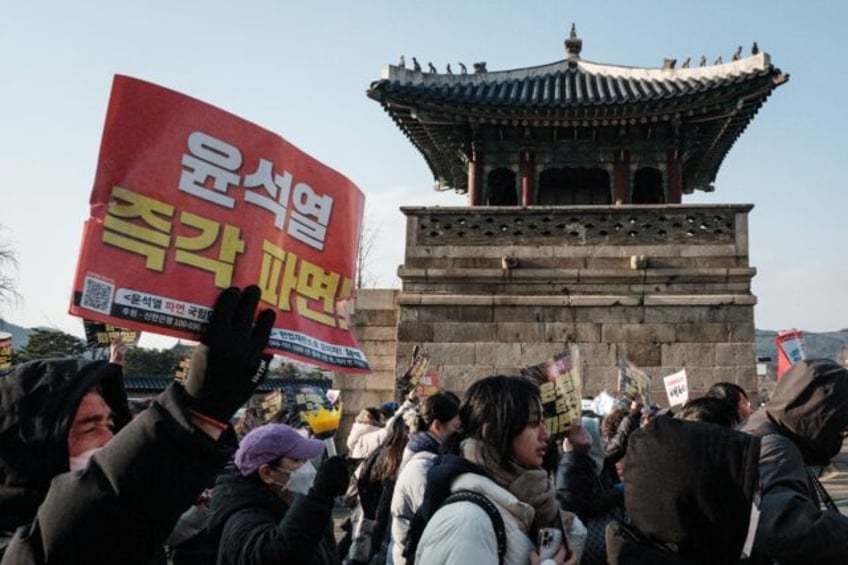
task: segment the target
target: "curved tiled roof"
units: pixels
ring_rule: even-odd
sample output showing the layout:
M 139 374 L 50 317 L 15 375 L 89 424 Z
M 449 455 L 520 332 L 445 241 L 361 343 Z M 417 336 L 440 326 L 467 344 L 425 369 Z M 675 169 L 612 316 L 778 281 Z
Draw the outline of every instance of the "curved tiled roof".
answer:
M 600 105 L 642 103 L 684 97 L 766 76 L 770 77 L 781 73 L 771 65 L 768 53 L 760 53 L 750 57 L 722 64 L 703 67 L 672 69 L 652 69 L 605 65 L 579 60 L 575 62 L 567 59 L 552 64 L 523 69 L 469 74 L 446 74 L 428 73 L 390 65 L 383 79 L 372 84 L 369 94 L 372 98 L 403 94 L 435 101 L 492 106 L 519 106 L 523 108 L 537 108 L 588 107 Z
M 698 122 L 701 146 L 692 152 L 694 159 L 688 165 L 687 189 L 709 189 L 724 156 L 774 88 L 789 78 L 771 64 L 770 56 L 763 52 L 722 64 L 689 68 L 643 68 L 599 64 L 579 59 L 579 47 L 566 59 L 545 65 L 519 69 L 468 74 L 444 74 L 391 66 L 384 70 L 382 79 L 373 83 L 367 93 L 369 97 L 379 102 L 422 154 L 441 185 L 463 191 L 467 182 L 465 162 L 470 152 L 472 127 L 503 125 L 539 127 L 602 127 L 663 121 L 685 126 L 689 120 Z

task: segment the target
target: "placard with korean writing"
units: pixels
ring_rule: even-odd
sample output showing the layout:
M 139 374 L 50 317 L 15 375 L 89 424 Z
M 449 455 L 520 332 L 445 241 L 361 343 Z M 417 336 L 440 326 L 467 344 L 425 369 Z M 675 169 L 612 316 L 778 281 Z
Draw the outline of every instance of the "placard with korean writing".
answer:
M 419 400 L 429 397 L 439 392 L 440 373 L 433 371 L 427 371 L 420 379 L 416 387 L 416 395 Z
M 208 320 L 213 302 L 223 288 L 256 284 L 263 290 L 260 307 L 276 309 L 277 320 L 269 341 L 269 350 L 323 367 L 351 372 L 368 372 L 368 363 L 349 327 L 348 318 L 365 196 L 350 180 L 267 130 L 210 105 L 159 86 L 125 76 L 115 76 L 103 134 L 99 159 L 73 290 L 70 313 L 96 321 L 183 338 L 195 339 Z
M 641 395 L 646 402 L 650 400 L 650 387 L 651 377 L 641 369 L 627 359 L 621 358 L 619 362 L 618 388 L 622 395 L 631 401 L 638 396 Z
M 803 346 L 803 333 L 799 331 L 784 331 L 779 333 L 775 340 L 777 344 L 781 349 L 788 360 L 790 364 L 794 364 L 806 358 Z
M 559 439 L 567 433 L 573 419 L 581 417 L 582 411 L 581 397 L 582 393 L 582 376 L 580 366 L 579 349 L 574 345 L 570 345 L 567 351 L 560 352 L 547 362 L 520 369 L 521 375 L 532 379 L 539 384 L 542 400 L 543 415 L 549 432 L 553 438 Z
M 398 400 L 402 401 L 411 390 L 417 387 L 421 380 L 426 374 L 430 364 L 429 355 L 419 343 L 413 347 L 411 364 L 406 371 L 398 376 L 396 380 L 396 395 Z
M 685 369 L 664 377 L 664 382 L 669 402 L 670 407 L 685 404 L 688 400 L 688 383 Z
M 141 335 L 140 331 L 123 328 L 110 324 L 84 319 L 83 322 L 87 345 L 92 348 L 101 347 L 109 347 L 113 341 L 118 340 L 127 345 L 137 345 Z

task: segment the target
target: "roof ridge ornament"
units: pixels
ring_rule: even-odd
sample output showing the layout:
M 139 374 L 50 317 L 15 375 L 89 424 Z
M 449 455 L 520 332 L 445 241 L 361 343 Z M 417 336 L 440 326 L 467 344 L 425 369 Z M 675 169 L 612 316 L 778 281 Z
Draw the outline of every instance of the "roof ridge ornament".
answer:
M 565 45 L 568 61 L 569 68 L 575 68 L 578 62 L 580 53 L 582 49 L 582 40 L 577 35 L 576 28 L 576 24 L 572 22 L 572 25 L 569 38 L 565 40 Z
M 743 48 L 740 44 L 737 49 L 732 56 L 732 61 L 737 61 L 741 59 L 741 55 Z

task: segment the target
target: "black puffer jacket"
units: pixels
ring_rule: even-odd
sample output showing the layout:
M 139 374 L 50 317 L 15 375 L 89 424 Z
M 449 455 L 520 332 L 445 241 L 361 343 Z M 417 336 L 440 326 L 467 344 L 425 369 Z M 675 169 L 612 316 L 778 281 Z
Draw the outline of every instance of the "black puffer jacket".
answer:
M 157 552 L 183 511 L 189 507 L 231 456 L 236 445 L 234 432 L 227 430 L 216 442 L 194 427 L 188 414 L 185 391 L 180 386 L 172 385 L 153 402 L 150 407 L 132 421 L 92 458 L 84 471 L 62 473 L 54 478 L 31 524 L 18 529 L 2 559 L 2 564 L 85 563 L 114 563 L 147 565 Z
M 308 495 L 297 495 L 290 507 L 264 484 L 251 477 L 242 477 L 234 465 L 229 465 L 217 480 L 211 505 L 208 530 L 219 539 L 218 565 L 258 565 L 272 563 L 327 564 L 338 564 L 339 560 L 336 549 L 331 516 L 333 504 Z
M 623 495 L 618 491 L 606 485 L 601 477 L 595 470 L 595 462 L 588 453 L 570 451 L 562 454 L 558 464 L 555 481 L 557 493 L 557 499 L 561 508 L 575 513 L 585 524 L 589 519 L 602 517 L 623 506 Z
M 18 365 L 0 377 L 0 533 L 7 541 L 16 528 L 32 521 L 54 477 L 69 470 L 68 434 L 82 397 L 98 384 L 104 399 L 112 410 L 116 431 L 125 425 L 130 418 L 126 394 L 123 388 L 121 366 L 102 361 L 94 362 L 71 359 L 51 359 L 34 361 Z
M 756 559 L 760 562 L 839 564 L 848 563 L 848 518 L 835 511 L 822 510 L 819 498 L 807 472 L 806 465 L 826 465 L 840 450 L 843 443 L 842 432 L 848 428 L 848 370 L 829 360 L 809 360 L 798 363 L 782 376 L 769 403 L 749 418 L 744 430 L 762 438 L 760 469 L 763 490 L 762 511 L 754 547 Z
M 608 528 L 607 546 L 609 563 L 658 563 L 663 555 L 668 557 L 663 561 L 714 564 L 738 563 L 748 530 L 749 518 L 758 480 L 759 439 L 744 433 L 709 423 L 687 421 L 660 416 L 632 434 L 628 443 L 626 476 L 625 506 L 633 527 L 646 543 L 635 543 L 625 537 L 611 538 Z

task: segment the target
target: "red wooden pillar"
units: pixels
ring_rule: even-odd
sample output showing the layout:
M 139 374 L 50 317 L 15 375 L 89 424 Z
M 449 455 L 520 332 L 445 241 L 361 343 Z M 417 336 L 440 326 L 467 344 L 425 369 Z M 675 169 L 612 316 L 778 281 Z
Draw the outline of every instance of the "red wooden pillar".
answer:
M 471 207 L 479 205 L 479 192 L 480 168 L 476 160 L 472 160 L 468 162 L 468 206 Z
M 520 173 L 521 177 L 520 186 L 521 190 L 520 197 L 520 202 L 521 206 L 529 206 L 535 204 L 535 155 L 527 151 L 521 153 L 521 160 Z
M 630 158 L 629 151 L 623 150 L 617 151 L 616 159 L 614 163 L 614 197 L 613 202 L 626 204 L 630 203 L 629 184 L 629 170 Z
M 668 158 L 667 169 L 667 176 L 668 203 L 675 204 L 680 204 L 682 201 L 682 166 L 678 159 L 674 158 L 674 154 L 670 153 Z

